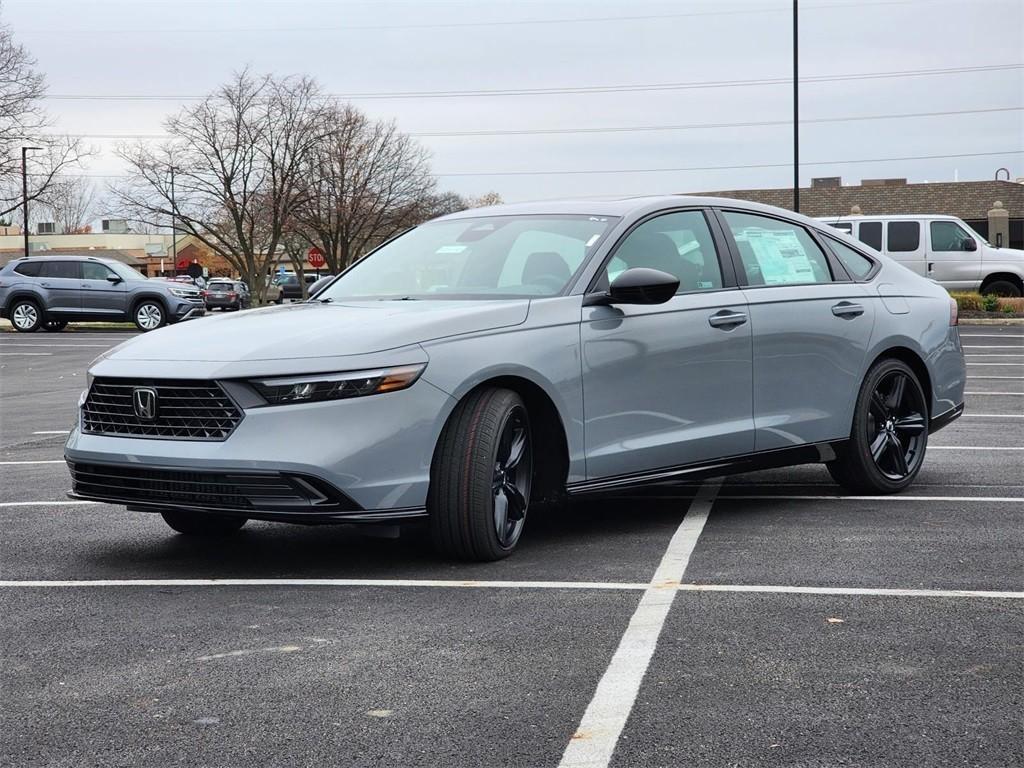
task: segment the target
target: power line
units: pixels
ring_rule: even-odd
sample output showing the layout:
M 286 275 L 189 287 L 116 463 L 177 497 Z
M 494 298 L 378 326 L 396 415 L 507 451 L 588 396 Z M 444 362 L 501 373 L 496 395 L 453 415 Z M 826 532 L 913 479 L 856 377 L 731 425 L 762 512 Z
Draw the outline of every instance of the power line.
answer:
M 411 132 L 406 135 L 418 138 L 469 137 L 486 137 L 530 135 L 621 133 L 752 127 L 766 127 L 790 125 L 792 120 L 779 120 L 634 126 L 554 128 L 460 131 Z M 1017 106 L 974 109 L 832 117 L 802 119 L 801 124 L 813 124 L 966 115 L 1004 113 L 1024 110 L 1023 106 Z M 102 134 L 78 133 L 69 135 L 77 138 L 94 139 L 171 139 L 171 134 L 136 133 Z M 65 135 L 55 132 L 51 135 Z
M 284 27 L 260 27 L 218 28 L 202 27 L 95 29 L 31 29 L 19 30 L 19 34 L 52 34 L 56 32 L 80 35 L 108 34 L 195 33 L 271 33 L 275 34 L 288 33 L 332 32 L 417 29 L 496 27 L 590 23 L 651 21 L 688 18 L 782 13 L 788 10 L 787 5 L 778 7 L 704 11 L 682 13 L 589 17 L 538 18 L 513 20 L 442 22 L 409 24 L 337 25 Z M 879 6 L 891 6 L 908 5 L 926 0 L 882 0 L 875 2 L 837 3 L 803 6 L 802 10 L 812 11 Z
M 434 173 L 438 177 L 514 176 L 553 175 L 562 176 L 592 174 L 648 173 L 671 172 L 761 169 L 769 168 L 790 167 L 791 162 L 772 163 L 664 168 L 590 169 L 574 170 L 510 171 Z M 983 152 L 857 159 L 827 160 L 805 162 L 801 165 L 831 165 L 942 159 L 954 159 L 972 157 L 1001 156 L 1017 154 L 1024 154 L 1024 149 L 1018 149 L 995 152 Z M 81 173 L 65 175 L 69 176 L 107 179 L 126 178 L 138 178 L 135 174 L 99 174 Z M 44 174 L 28 174 L 32 176 L 41 176 Z
M 325 99 L 363 100 L 368 99 L 413 99 L 483 97 L 507 97 L 637 92 L 787 85 L 792 85 L 792 77 L 668 83 L 629 84 L 601 86 L 572 86 L 556 88 L 482 89 L 468 90 L 343 93 L 328 94 Z M 853 81 L 1018 70 L 1024 68 L 1022 63 L 928 69 L 874 72 L 813 76 L 799 79 L 804 84 Z M 208 97 L 190 95 L 117 94 L 55 94 L 42 97 L 51 100 L 77 101 L 92 100 L 131 101 L 186 101 L 201 100 Z

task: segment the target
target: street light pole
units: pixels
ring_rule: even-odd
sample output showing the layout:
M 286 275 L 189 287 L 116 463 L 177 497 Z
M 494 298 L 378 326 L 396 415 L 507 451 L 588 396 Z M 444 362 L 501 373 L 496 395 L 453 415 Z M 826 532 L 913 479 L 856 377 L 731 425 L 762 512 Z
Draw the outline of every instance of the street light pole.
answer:
M 793 185 L 793 211 L 800 212 L 800 186 L 799 163 L 799 101 L 798 68 L 798 0 L 793 0 L 793 104 L 793 172 L 794 176 Z
M 42 148 L 37 147 L 21 146 L 23 201 L 23 213 L 24 225 L 23 229 L 24 245 L 24 256 L 29 257 L 29 222 L 28 199 L 27 170 L 27 152 L 32 151 L 41 150 Z
M 174 269 L 174 276 L 178 277 L 177 256 L 176 227 L 176 212 L 175 189 L 174 182 L 176 167 L 172 165 L 170 167 L 170 187 L 171 207 L 172 229 L 172 249 Z

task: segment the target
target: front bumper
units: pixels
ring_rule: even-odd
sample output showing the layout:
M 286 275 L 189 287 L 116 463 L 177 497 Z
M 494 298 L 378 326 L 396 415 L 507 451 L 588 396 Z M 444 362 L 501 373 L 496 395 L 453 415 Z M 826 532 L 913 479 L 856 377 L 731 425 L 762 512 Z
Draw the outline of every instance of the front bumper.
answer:
M 435 443 L 454 402 L 448 395 L 422 379 L 407 390 L 347 400 L 248 408 L 230 436 L 222 441 L 125 437 L 87 433 L 76 427 L 68 437 L 64 455 L 69 464 L 101 467 L 99 474 L 142 473 L 142 482 L 128 481 L 129 494 L 111 484 L 77 483 L 72 492 L 76 497 L 127 505 L 136 508 L 191 508 L 255 518 L 307 522 L 369 521 L 420 516 L 425 508 L 431 460 Z M 159 475 L 166 472 L 219 474 L 245 478 L 254 475 L 277 478 L 273 482 L 291 486 L 295 477 L 313 484 L 335 507 L 295 497 L 283 508 L 279 499 L 254 496 L 235 508 L 186 492 L 200 477 Z M 133 493 L 139 489 L 153 492 L 141 497 Z
M 178 322 L 203 316 L 206 310 L 206 306 L 205 302 L 194 302 L 186 300 L 179 300 L 171 308 L 173 321 Z

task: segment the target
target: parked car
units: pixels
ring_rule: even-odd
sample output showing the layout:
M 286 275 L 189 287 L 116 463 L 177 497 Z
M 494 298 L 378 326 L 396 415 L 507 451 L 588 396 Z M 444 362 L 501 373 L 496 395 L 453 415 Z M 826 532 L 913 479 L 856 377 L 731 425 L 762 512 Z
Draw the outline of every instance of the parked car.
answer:
M 820 219 L 890 257 L 918 274 L 932 279 L 951 291 L 973 291 L 1000 296 L 1017 297 L 1024 295 L 1024 251 L 992 245 L 959 218 L 942 215 L 851 216 L 845 217 L 824 217 Z
M 278 304 L 282 303 L 281 298 L 281 288 L 276 283 L 272 277 L 267 282 L 264 292 L 264 299 L 265 303 L 271 303 Z
M 71 321 L 133 321 L 140 330 L 147 331 L 202 315 L 206 310 L 199 290 L 192 286 L 148 278 L 117 260 L 92 257 L 64 256 L 17 258 L 0 269 L 0 317 L 8 317 L 19 332 L 32 332 L 37 330 L 60 331 Z
M 291 272 L 287 272 L 277 276 L 274 280 L 274 284 L 279 287 L 280 292 L 275 302 L 280 304 L 286 301 L 295 301 L 304 299 L 300 283 L 297 275 Z M 307 289 L 306 293 L 309 294 L 309 289 L 318 279 L 314 273 L 305 273 L 303 276 Z
M 226 279 L 219 279 L 215 278 L 210 280 L 205 289 L 200 292 L 205 300 L 206 308 L 212 310 L 217 308 L 238 310 L 247 309 L 251 306 L 251 297 L 248 287 L 245 282 Z
M 553 202 L 500 206 L 452 214 L 413 228 L 354 264 L 310 303 L 262 309 L 133 339 L 92 364 L 78 424 L 65 445 L 75 496 L 160 513 L 173 530 L 194 535 L 227 534 L 253 519 L 301 523 L 398 523 L 425 519 L 438 550 L 461 559 L 494 560 L 514 551 L 529 516 L 565 498 L 770 467 L 824 461 L 834 479 L 852 492 L 893 493 L 910 486 L 922 466 L 930 434 L 958 417 L 963 410 L 965 370 L 954 303 L 944 289 L 822 223 L 780 209 L 733 200 L 688 196 L 596 202 Z

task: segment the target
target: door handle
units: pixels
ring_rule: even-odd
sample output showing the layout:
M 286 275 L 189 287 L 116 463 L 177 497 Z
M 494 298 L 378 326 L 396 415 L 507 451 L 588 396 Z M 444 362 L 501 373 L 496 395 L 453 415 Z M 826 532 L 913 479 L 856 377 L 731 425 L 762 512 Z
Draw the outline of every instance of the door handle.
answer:
M 743 313 L 737 313 L 726 310 L 722 310 L 709 317 L 708 321 L 710 326 L 717 328 L 725 328 L 727 329 L 741 325 L 747 322 L 747 315 Z
M 843 318 L 851 318 L 859 316 L 864 313 L 864 306 L 844 301 L 832 306 L 832 311 L 833 315 Z

